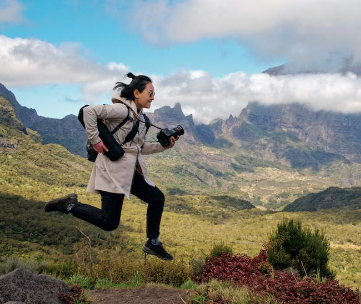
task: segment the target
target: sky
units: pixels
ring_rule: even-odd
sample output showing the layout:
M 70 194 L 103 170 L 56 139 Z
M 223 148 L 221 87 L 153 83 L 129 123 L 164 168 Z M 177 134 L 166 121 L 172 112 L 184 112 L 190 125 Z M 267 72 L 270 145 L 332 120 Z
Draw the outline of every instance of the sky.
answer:
M 0 0 L 0 82 L 13 92 L 21 105 L 36 109 L 38 114 L 46 117 L 61 118 L 69 114 L 76 114 L 84 104 L 109 104 L 115 81 L 130 82 L 124 75 L 129 71 L 150 76 L 153 80 L 156 94 L 151 110 L 180 102 L 185 115 L 192 114 L 197 123 L 208 123 L 215 119 L 239 115 L 242 109 L 251 101 L 258 101 L 263 104 L 302 103 L 316 110 L 328 110 L 346 113 L 361 113 L 361 81 L 357 75 L 350 73 L 343 74 L 337 73 L 347 59 L 356 65 L 361 63 L 361 38 L 358 30 L 361 26 L 361 0 L 203 0 L 50 0 Z M 297 74 L 278 76 L 272 76 L 262 73 L 266 69 L 286 63 L 286 68 Z M 318 73 L 303 73 L 311 70 Z

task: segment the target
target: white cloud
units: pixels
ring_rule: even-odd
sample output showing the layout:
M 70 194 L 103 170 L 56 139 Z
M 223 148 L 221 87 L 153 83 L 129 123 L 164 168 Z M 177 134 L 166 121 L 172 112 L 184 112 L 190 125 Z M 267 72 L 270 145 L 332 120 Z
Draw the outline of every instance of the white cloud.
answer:
M 157 94 L 153 106 L 158 108 L 167 105 L 172 106 L 177 102 L 181 103 L 185 114 L 193 114 L 195 119 L 200 122 L 207 123 L 216 118 L 226 118 L 231 114 L 237 117 L 249 101 L 258 101 L 264 104 L 279 104 L 297 102 L 305 104 L 316 110 L 329 110 L 347 113 L 361 112 L 361 79 L 354 74 L 350 73 L 346 75 L 336 74 L 307 74 L 276 76 L 261 74 L 248 75 L 241 72 L 233 73 L 217 79 L 203 70 L 180 70 L 166 76 L 150 75 L 153 79 Z M 109 96 L 116 81 L 130 81 L 123 78 L 129 70 L 123 63 L 110 62 L 105 66 L 97 64 L 94 60 L 83 55 L 84 52 L 78 44 L 67 43 L 57 47 L 49 43 L 33 39 L 13 39 L 0 35 L 0 82 L 11 88 L 40 86 L 52 84 L 78 84 L 82 98 L 75 99 L 89 102 L 99 102 L 99 98 L 105 95 Z M 68 97 L 67 102 L 72 102 Z
M 222 78 L 214 78 L 210 75 L 205 74 L 195 79 L 193 71 L 180 71 L 164 78 L 154 77 L 157 97 L 154 103 L 157 107 L 174 104 L 180 102 L 186 114 L 192 114 L 197 121 L 207 123 L 216 118 L 228 118 L 230 114 L 237 117 L 243 108 L 251 101 L 258 101 L 266 105 L 277 104 L 287 104 L 296 102 L 304 104 L 315 110 L 329 110 L 338 112 L 349 113 L 361 112 L 361 79 L 352 74 L 346 76 L 339 74 L 307 74 L 280 76 L 271 76 L 267 74 L 255 74 L 248 77 L 245 73 L 234 73 Z
M 65 43 L 58 47 L 46 42 L 34 39 L 10 38 L 0 35 L 0 81 L 8 86 L 17 87 L 52 84 L 81 84 L 81 88 L 86 101 L 95 101 L 99 95 L 101 91 L 110 90 L 118 79 L 122 77 L 129 70 L 123 63 L 109 63 L 107 67 L 97 64 L 92 60 L 85 57 L 80 46 L 73 43 Z
M 361 1 L 357 0 L 316 0 L 294 0 L 290 1 L 282 0 L 228 0 L 224 1 L 214 0 L 193 0 L 175 1 L 157 0 L 155 1 L 137 1 L 132 11 L 133 28 L 137 29 L 148 42 L 160 45 L 167 45 L 177 43 L 190 43 L 206 38 L 233 38 L 252 48 L 260 55 L 269 58 L 287 58 L 291 61 L 297 62 L 298 67 L 304 70 L 310 67 L 314 69 L 324 70 L 327 66 L 341 64 L 337 58 L 347 56 L 354 56 L 356 61 L 361 62 L 361 41 L 359 37 Z M 142 13 L 142 18 L 134 18 L 140 9 Z
M 0 5 L 0 24 L 4 23 L 5 24 L 19 24 L 24 22 L 25 21 L 23 15 L 22 17 L 22 13 L 24 9 L 23 5 L 16 0 L 1 0 Z

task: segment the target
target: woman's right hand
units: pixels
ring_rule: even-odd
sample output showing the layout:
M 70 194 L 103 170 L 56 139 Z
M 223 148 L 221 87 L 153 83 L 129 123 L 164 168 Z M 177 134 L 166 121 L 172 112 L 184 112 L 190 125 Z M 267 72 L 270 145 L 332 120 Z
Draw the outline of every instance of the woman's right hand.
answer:
M 96 152 L 104 154 L 104 152 L 107 152 L 108 150 L 108 149 L 101 140 L 98 144 L 92 145 L 93 148 Z

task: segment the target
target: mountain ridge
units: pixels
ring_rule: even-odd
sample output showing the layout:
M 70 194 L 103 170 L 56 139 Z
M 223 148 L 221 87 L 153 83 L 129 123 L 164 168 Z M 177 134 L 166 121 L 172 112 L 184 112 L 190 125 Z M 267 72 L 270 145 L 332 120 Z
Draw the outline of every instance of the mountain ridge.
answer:
M 361 187 L 345 188 L 334 187 L 330 187 L 323 191 L 316 193 L 311 193 L 303 197 L 298 198 L 293 202 L 285 207 L 283 211 L 287 212 L 308 211 L 313 212 L 318 210 L 336 208 L 352 208 L 361 209 Z
M 179 103 L 172 107 L 166 106 L 147 114 L 155 125 L 171 128 L 179 124 L 185 129 L 185 133 L 173 148 L 162 153 L 146 156 L 150 178 L 162 185 L 165 192 L 192 195 L 206 194 L 213 196 L 228 195 L 249 201 L 254 205 L 274 209 L 280 208 L 290 203 L 295 199 L 310 192 L 320 191 L 331 186 L 350 187 L 360 185 L 361 173 L 361 165 L 358 161 L 357 151 L 361 141 L 358 133 L 359 127 L 343 125 L 345 116 L 340 114 L 315 113 L 301 105 L 278 105 L 267 107 L 258 103 L 251 103 L 240 112 L 239 116 L 231 116 L 225 120 L 218 120 L 208 125 L 195 125 L 192 115 L 185 116 Z M 43 123 L 38 123 L 42 132 L 51 129 L 53 137 L 60 133 L 61 137 L 67 139 L 60 143 L 70 151 L 69 143 L 77 144 L 79 149 L 85 152 L 83 144 L 71 129 L 72 124 L 80 128 L 85 141 L 85 132 L 74 115 L 68 115 L 62 120 L 47 118 L 38 118 Z M 151 128 L 148 134 L 150 141 L 156 141 L 157 129 Z M 19 121 L 20 127 L 28 133 L 32 130 Z M 332 143 L 336 138 L 339 142 L 339 147 L 333 148 Z M 62 124 L 58 129 L 53 126 L 69 120 L 68 125 Z M 54 146 L 48 145 L 43 138 L 44 148 L 50 149 Z M 329 132 L 331 138 L 324 137 L 324 129 Z M 9 145 L 15 147 L 13 142 L 4 142 L 2 146 Z M 320 128 L 325 121 L 330 121 L 326 128 Z M 308 134 L 316 131 L 320 134 L 313 137 Z M 335 121 L 339 122 L 336 129 L 332 129 Z M 55 138 L 51 143 L 58 143 L 59 138 Z M 350 140 L 348 146 L 342 146 Z M 55 166 L 49 162 L 48 166 Z M 345 130 L 351 134 L 345 134 Z M 48 134 L 48 140 L 52 137 Z
M 84 147 L 85 147 L 87 139 L 83 128 L 78 121 L 76 115 L 68 115 L 61 119 L 49 118 L 38 115 L 35 109 L 28 108 L 20 104 L 13 93 L 7 89 L 4 85 L 0 83 L 0 96 L 4 97 L 12 106 L 18 119 L 28 128 L 38 132 L 42 137 L 44 144 L 52 143 L 59 144 L 63 146 L 73 153 L 85 157 L 86 155 Z
M 258 156 L 268 160 L 283 159 L 283 163 L 295 168 L 311 168 L 318 170 L 323 164 L 338 160 L 361 162 L 361 119 L 361 114 L 344 114 L 327 111 L 314 111 L 301 104 L 287 104 L 266 106 L 256 102 L 251 102 L 236 116 L 230 115 L 228 119 L 220 119 L 210 124 L 195 124 L 192 115 L 184 115 L 180 103 L 176 103 L 174 107 L 167 106 L 157 109 L 152 113 L 147 113 L 153 123 L 161 127 L 173 127 L 179 124 L 186 130 L 183 140 L 189 144 L 203 144 L 216 147 L 222 147 L 236 141 L 242 149 L 260 152 Z M 16 115 L 25 126 L 36 131 L 42 136 L 44 143 L 55 143 L 63 145 L 71 152 L 85 157 L 86 133 L 74 115 L 68 115 L 61 119 L 47 118 L 38 115 L 34 109 L 29 109 L 20 105 L 17 101 L 13 93 L 0 84 L 0 95 L 9 100 L 15 111 Z M 262 153 L 266 150 L 272 153 Z M 298 159 L 302 159 L 301 163 Z

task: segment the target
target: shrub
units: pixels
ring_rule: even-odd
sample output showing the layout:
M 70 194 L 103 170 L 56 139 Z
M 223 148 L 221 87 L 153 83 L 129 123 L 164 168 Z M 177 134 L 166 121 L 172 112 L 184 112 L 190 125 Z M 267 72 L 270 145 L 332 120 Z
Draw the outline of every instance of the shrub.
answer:
M 233 251 L 231 247 L 223 242 L 222 240 L 220 243 L 213 243 L 212 246 L 210 254 L 207 258 L 206 256 L 206 262 L 209 258 L 214 257 L 218 257 L 222 255 L 224 253 L 226 253 L 230 255 L 233 255 Z
M 59 295 L 59 299 L 62 303 L 67 304 L 91 304 L 92 302 L 88 300 L 84 293 L 84 289 L 76 285 L 73 285 L 70 289 L 70 294 L 67 294 L 63 293 Z
M 284 219 L 277 227 L 277 229 L 271 236 L 267 246 L 268 260 L 275 269 L 281 270 L 290 267 L 295 267 L 302 276 L 314 275 L 318 272 L 321 277 L 333 277 L 334 275 L 328 267 L 330 245 L 324 234 L 317 230 L 313 232 L 311 230 L 303 228 L 301 222 L 297 221 Z
M 142 268 L 141 273 L 144 282 L 150 282 L 168 284 L 178 287 L 190 279 L 191 275 L 191 269 L 184 261 L 180 260 L 178 261 L 168 262 L 157 260 L 147 261 L 147 264 Z
M 39 263 L 36 261 L 32 259 L 24 259 L 13 256 L 11 256 L 7 258 L 2 262 L 0 262 L 0 275 L 3 275 L 8 273 L 18 268 L 22 268 L 26 269 L 35 274 L 43 273 L 47 266 L 43 263 Z
M 45 272 L 59 278 L 68 278 L 74 275 L 77 271 L 77 267 L 74 262 L 75 261 L 68 259 L 63 260 L 65 261 L 50 262 L 46 267 Z
M 72 285 L 76 285 L 80 288 L 87 289 L 92 289 L 93 287 L 93 285 L 90 278 L 88 277 L 83 276 L 79 275 L 72 275 L 67 281 L 68 284 Z
M 270 300 L 275 299 L 283 303 L 296 303 L 300 304 L 315 303 L 360 304 L 360 297 L 359 293 L 340 285 L 337 281 L 330 278 L 322 282 L 312 277 L 302 278 L 297 274 L 292 274 L 276 270 L 272 271 L 264 271 L 267 266 L 267 255 L 266 251 L 261 251 L 259 255 L 254 258 L 243 255 L 231 256 L 225 253 L 216 258 L 211 258 L 205 263 L 202 275 L 198 278 L 197 282 L 208 282 L 214 279 L 225 282 L 231 282 L 240 286 L 246 286 L 257 295 L 264 296 Z M 212 303 L 229 303 L 220 301 Z
M 191 271 L 191 278 L 197 277 L 200 276 L 203 270 L 203 268 L 204 258 L 200 257 L 195 258 L 191 259 L 190 263 Z

